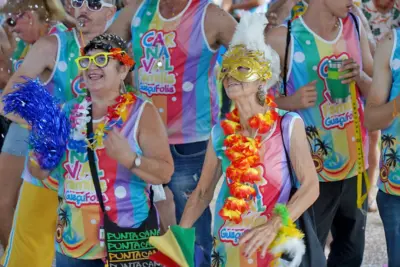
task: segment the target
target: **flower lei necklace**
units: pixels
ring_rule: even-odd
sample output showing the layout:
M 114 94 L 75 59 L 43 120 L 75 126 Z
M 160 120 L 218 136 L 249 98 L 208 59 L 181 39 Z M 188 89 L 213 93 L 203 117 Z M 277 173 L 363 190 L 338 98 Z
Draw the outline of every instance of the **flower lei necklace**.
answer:
M 104 138 L 111 129 L 115 126 L 121 128 L 127 118 L 128 106 L 135 103 L 136 97 L 131 91 L 117 97 L 114 105 L 108 107 L 108 111 L 103 121 L 99 123 L 93 135 L 88 140 L 87 135 L 87 123 L 91 120 L 88 109 L 92 104 L 90 96 L 85 96 L 79 104 L 75 104 L 72 110 L 70 119 L 71 121 L 71 136 L 72 148 L 79 149 L 84 149 L 85 152 L 87 146 L 91 147 L 92 149 L 103 146 Z
M 231 162 L 226 171 L 227 182 L 231 196 L 227 198 L 222 209 L 220 210 L 219 214 L 225 221 L 228 220 L 239 224 L 242 220 L 241 216 L 250 208 L 248 202 L 251 198 L 256 196 L 256 191 L 254 187 L 255 183 L 261 181 L 262 178 L 259 171 L 256 167 L 260 160 L 259 150 L 261 146 L 261 136 L 258 134 L 266 134 L 273 126 L 278 117 L 278 113 L 275 111 L 276 105 L 273 101 L 273 98 L 270 94 L 266 99 L 266 103 L 271 109 L 264 114 L 259 113 L 248 120 L 249 126 L 256 131 L 254 138 L 245 136 L 239 133 L 242 129 L 240 122 L 238 110 L 234 109 L 231 113 L 227 114 L 227 119 L 220 123 L 226 137 L 224 141 L 225 154 Z

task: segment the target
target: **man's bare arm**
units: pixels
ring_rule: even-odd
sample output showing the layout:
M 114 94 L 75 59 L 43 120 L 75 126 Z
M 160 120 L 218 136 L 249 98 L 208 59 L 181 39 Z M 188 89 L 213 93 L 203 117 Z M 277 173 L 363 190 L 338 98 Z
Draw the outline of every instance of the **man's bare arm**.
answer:
M 218 49 L 220 45 L 222 45 L 227 48 L 228 48 L 231 41 L 236 28 L 237 23 L 235 19 L 228 13 L 221 8 L 211 3 L 208 7 L 205 20 L 205 29 L 207 38 L 210 45 L 213 49 Z
M 287 17 L 291 15 L 291 11 L 292 9 L 295 5 L 297 1 L 295 0 L 278 0 L 269 7 L 267 12 L 266 15 L 268 19 L 270 24 L 271 24 L 270 27 L 273 27 L 281 25 Z
M 367 34 L 363 26 L 361 24 L 360 29 L 360 38 L 361 38 L 360 42 L 362 57 L 363 70 L 362 68 L 360 75 L 361 77 L 360 81 L 357 84 L 360 89 L 361 93 L 364 97 L 367 97 L 372 83 L 373 65 L 373 59 L 372 57 L 368 39 Z
M 120 15 L 118 17 L 109 28 L 106 32 L 109 33 L 114 34 L 121 37 L 122 38 L 126 41 L 130 41 L 132 37 L 131 34 L 131 24 L 133 17 L 136 13 L 137 9 L 138 9 L 142 2 L 142 0 L 135 0 L 125 7 L 120 11 Z
M 399 96 L 389 102 L 388 101 L 390 91 L 392 82 L 392 75 L 390 67 L 390 59 L 394 42 L 392 34 L 390 34 L 378 44 L 374 59 L 374 71 L 372 84 L 369 96 L 368 94 L 364 123 L 368 130 L 373 131 L 383 129 L 389 126 L 393 121 L 397 112 L 395 103 L 393 101 L 400 103 L 400 98 Z
M 281 76 L 283 77 L 285 53 L 286 44 L 287 28 L 282 26 L 270 29 L 269 28 L 265 35 L 265 39 L 266 43 L 272 47 L 278 54 L 280 58 L 281 72 Z M 275 99 L 276 103 L 280 109 L 288 110 L 292 111 L 298 109 L 294 100 L 294 96 L 282 96 Z M 289 56 L 291 52 L 289 46 L 289 52 L 288 50 Z M 288 57 L 288 63 L 292 60 Z
M 53 70 L 57 55 L 58 44 L 55 36 L 46 36 L 46 37 L 39 39 L 32 47 L 29 51 L 23 62 L 16 72 L 12 76 L 4 89 L 2 96 L 14 91 L 15 89 L 13 88 L 15 83 L 24 82 L 22 76 L 33 78 L 42 77 L 45 72 Z M 8 118 L 21 123 L 20 119 L 16 118 L 12 115 L 7 115 Z M 4 115 L 2 100 L 0 103 L 0 113 Z

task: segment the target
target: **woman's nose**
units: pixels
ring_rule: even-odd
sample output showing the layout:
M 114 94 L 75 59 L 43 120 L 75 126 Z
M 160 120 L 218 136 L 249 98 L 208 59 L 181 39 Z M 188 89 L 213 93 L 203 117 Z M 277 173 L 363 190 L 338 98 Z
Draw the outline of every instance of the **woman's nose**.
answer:
M 88 68 L 88 70 L 94 70 L 99 68 L 100 67 L 96 66 L 96 64 L 94 64 L 93 60 L 90 60 Z

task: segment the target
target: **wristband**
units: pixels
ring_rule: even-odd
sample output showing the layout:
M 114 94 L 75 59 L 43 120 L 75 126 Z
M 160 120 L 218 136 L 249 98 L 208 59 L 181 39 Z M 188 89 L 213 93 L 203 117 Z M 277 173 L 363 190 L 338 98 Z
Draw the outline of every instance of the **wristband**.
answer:
M 394 98 L 393 101 L 393 111 L 392 116 L 394 119 L 397 115 L 396 99 L 397 98 Z

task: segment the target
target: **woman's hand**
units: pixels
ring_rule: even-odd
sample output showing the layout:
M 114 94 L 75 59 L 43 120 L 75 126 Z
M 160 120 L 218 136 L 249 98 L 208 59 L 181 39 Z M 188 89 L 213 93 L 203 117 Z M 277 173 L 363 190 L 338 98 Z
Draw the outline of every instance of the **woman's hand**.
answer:
M 130 145 L 128 141 L 121 133 L 114 129 L 108 133 L 107 137 L 104 141 L 104 145 L 108 156 L 109 156 L 125 167 L 129 169 L 132 165 L 136 155 L 132 150 Z
M 270 245 L 275 238 L 281 226 L 281 218 L 277 216 L 273 216 L 271 219 L 264 224 L 248 231 L 242 236 L 239 243 L 241 246 L 245 246 L 244 253 L 245 257 L 249 257 L 255 253 L 259 249 L 261 249 L 261 257 L 264 258 Z
M 29 173 L 34 177 L 40 180 L 45 180 L 50 175 L 50 171 L 41 169 L 34 156 L 29 156 L 29 160 L 28 167 Z

